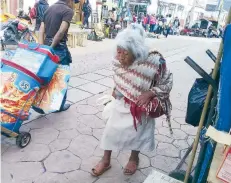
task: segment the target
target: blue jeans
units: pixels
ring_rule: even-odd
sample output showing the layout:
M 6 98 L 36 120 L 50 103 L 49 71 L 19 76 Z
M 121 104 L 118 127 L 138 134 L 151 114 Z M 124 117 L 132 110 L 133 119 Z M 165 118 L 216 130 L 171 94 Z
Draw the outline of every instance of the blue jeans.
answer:
M 58 46 L 54 49 L 55 53 L 55 54 L 59 56 L 60 60 L 59 64 L 63 65 L 67 65 L 69 66 L 72 61 L 72 58 L 70 53 L 66 45 L 60 45 Z M 67 91 L 66 94 L 65 94 L 61 105 L 60 110 L 62 110 L 66 102 L 67 95 Z
M 88 20 L 90 15 L 88 14 L 85 15 L 84 13 L 84 18 L 83 25 L 84 27 L 86 23 L 87 27 L 89 27 L 89 23 Z

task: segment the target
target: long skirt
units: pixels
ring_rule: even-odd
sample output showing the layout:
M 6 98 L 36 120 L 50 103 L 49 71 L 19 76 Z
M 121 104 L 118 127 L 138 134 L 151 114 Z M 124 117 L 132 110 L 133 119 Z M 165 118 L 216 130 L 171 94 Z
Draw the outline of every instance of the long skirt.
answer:
M 111 150 L 116 151 L 125 150 L 148 151 L 153 151 L 155 147 L 154 135 L 155 121 L 153 118 L 142 116 L 142 124 L 137 124 L 137 132 L 135 129 L 133 123 L 133 118 L 130 112 L 130 105 L 126 104 L 123 98 L 121 99 L 117 99 L 112 102 L 114 104 L 110 104 L 110 114 L 102 138 L 100 147 L 105 150 Z

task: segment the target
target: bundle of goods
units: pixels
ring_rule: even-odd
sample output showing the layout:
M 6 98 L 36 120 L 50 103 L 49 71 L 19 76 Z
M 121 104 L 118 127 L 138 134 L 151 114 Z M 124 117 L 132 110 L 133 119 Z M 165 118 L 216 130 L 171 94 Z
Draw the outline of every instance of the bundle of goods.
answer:
M 14 54 L 7 53 L 1 60 L 1 72 L 0 99 L 1 133 L 6 136 L 17 137 L 16 143 L 20 147 L 24 147 L 28 145 L 31 137 L 29 133 L 23 132 L 19 133 L 19 129 L 23 121 L 28 119 L 29 115 L 29 111 L 42 85 L 48 84 L 51 80 L 58 66 L 59 58 L 50 47 L 33 43 L 28 44 L 26 43 L 20 43 Z

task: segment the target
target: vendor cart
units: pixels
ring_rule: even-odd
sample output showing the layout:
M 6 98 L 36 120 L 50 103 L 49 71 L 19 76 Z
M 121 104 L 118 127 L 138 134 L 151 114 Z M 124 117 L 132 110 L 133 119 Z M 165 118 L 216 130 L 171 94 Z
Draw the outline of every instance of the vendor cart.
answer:
M 55 71 L 58 67 L 59 57 L 55 55 L 52 48 L 48 46 L 31 43 L 24 42 L 20 43 L 15 53 L 8 56 L 4 56 L 1 60 L 1 70 L 0 75 L 1 79 L 0 88 L 0 110 L 1 134 L 9 137 L 13 137 L 17 138 L 16 143 L 19 147 L 23 148 L 27 146 L 31 139 L 30 133 L 26 132 L 20 132 L 19 130 L 23 122 L 28 119 L 30 115 L 29 111 L 35 99 L 38 92 L 42 85 L 48 84 L 51 80 Z

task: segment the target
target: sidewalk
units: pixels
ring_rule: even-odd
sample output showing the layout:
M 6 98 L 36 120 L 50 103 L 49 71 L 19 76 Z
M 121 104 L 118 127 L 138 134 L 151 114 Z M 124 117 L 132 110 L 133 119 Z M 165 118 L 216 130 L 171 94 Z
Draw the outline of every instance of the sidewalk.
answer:
M 102 120 L 101 113 L 103 106 L 97 106 L 95 101 L 113 86 L 112 76 L 113 72 L 110 69 L 110 63 L 111 53 L 109 53 L 113 49 L 105 44 L 111 45 L 111 41 L 98 43 L 94 46 L 90 44 L 88 48 L 94 49 L 92 54 L 87 54 L 87 51 L 77 53 L 78 49 L 73 55 L 74 60 L 67 100 L 72 104 L 71 108 L 66 112 L 51 114 L 44 116 L 32 115 L 32 121 L 27 121 L 21 128 L 22 131 L 29 131 L 32 135 L 32 141 L 25 149 L 19 149 L 15 144 L 15 139 L 11 139 L 2 137 L 2 182 L 7 183 L 94 183 L 142 183 L 152 169 L 167 173 L 174 170 L 187 149 L 192 143 L 197 129 L 185 124 L 185 116 L 187 97 L 188 91 L 197 75 L 182 61 L 186 55 L 191 55 L 196 58 L 199 58 L 202 64 L 209 70 L 212 63 L 204 54 L 204 50 L 211 43 L 203 43 L 198 50 L 195 43 L 188 43 L 184 45 L 179 42 L 174 42 L 163 48 L 163 55 L 168 59 L 168 66 L 174 74 L 174 86 L 171 95 L 171 100 L 173 105 L 172 116 L 172 125 L 174 134 L 171 136 L 166 122 L 164 117 L 157 119 L 155 132 L 156 148 L 154 152 L 148 153 L 141 151 L 139 169 L 133 176 L 124 176 L 122 168 L 127 162 L 129 156 L 129 152 L 113 152 L 112 161 L 112 168 L 99 178 L 95 178 L 90 175 L 91 169 L 101 158 L 103 152 L 98 146 L 106 121 Z M 91 60 L 96 52 L 97 54 L 96 60 Z M 91 61 L 86 63 L 80 59 L 86 59 Z M 159 42 L 159 48 L 162 49 L 161 44 L 165 42 Z M 104 44 L 104 50 L 98 46 Z M 182 169 L 186 169 L 186 164 L 184 164 Z M 212 48 L 217 48 L 212 45 Z

